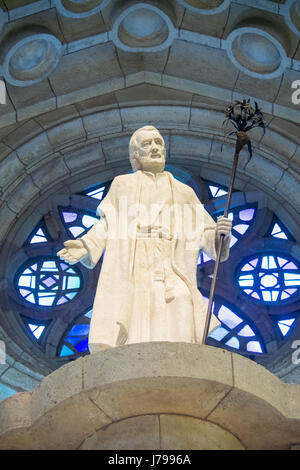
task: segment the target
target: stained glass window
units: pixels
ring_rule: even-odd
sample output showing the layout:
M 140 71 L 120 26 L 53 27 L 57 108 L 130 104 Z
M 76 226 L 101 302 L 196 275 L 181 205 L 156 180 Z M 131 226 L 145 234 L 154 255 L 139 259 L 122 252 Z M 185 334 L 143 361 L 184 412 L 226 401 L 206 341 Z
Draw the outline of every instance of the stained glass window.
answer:
M 227 346 L 231 348 L 247 354 L 260 354 L 264 352 L 263 344 L 254 326 L 250 326 L 247 319 L 239 312 L 235 311 L 229 306 L 224 304 L 218 299 L 214 301 L 212 310 L 222 325 L 213 330 L 207 337 L 211 339 L 223 346 Z M 208 298 L 204 296 L 204 299 L 208 305 Z
M 43 220 L 35 227 L 35 228 L 31 233 L 27 239 L 25 243 L 25 244 L 29 244 L 46 243 L 51 240 L 51 238 L 49 234 L 45 224 Z
M 219 186 L 213 185 L 209 185 L 209 189 L 212 197 L 215 198 L 228 194 L 228 191 Z
M 295 241 L 294 237 L 292 236 L 290 232 L 287 228 L 278 218 L 274 216 L 272 220 L 271 224 L 266 234 L 266 236 L 272 236 L 270 237 L 278 238 L 284 240 L 288 240 Z
M 28 323 L 28 327 L 36 339 L 40 339 L 41 336 L 45 328 L 45 326 L 37 325 L 34 323 Z
M 108 191 L 111 184 L 111 181 L 104 183 L 99 183 L 95 185 L 91 186 L 87 188 L 82 192 L 79 194 L 85 195 L 98 200 L 100 202 L 106 195 Z
M 72 237 L 75 238 L 82 236 L 91 228 L 98 219 L 94 213 L 75 209 L 65 208 L 61 208 L 60 213 L 64 224 L 67 230 Z
M 88 337 L 90 325 L 90 321 L 92 314 L 92 309 L 87 312 L 79 318 L 71 329 L 65 336 L 63 340 L 63 343 L 60 349 L 59 356 L 62 357 L 72 356 L 76 356 L 89 353 L 88 344 Z
M 288 299 L 299 291 L 300 285 L 300 272 L 298 263 L 292 258 L 286 255 L 268 254 L 260 254 L 260 255 L 249 258 L 247 262 L 242 265 L 238 271 L 238 284 L 244 293 L 257 300 L 265 302 L 278 302 Z
M 41 258 L 32 259 L 21 267 L 16 277 L 16 282 L 18 293 L 25 301 L 35 305 L 48 307 L 63 304 L 73 299 L 78 293 L 82 287 L 82 282 L 80 273 L 77 268 L 59 260 L 57 257 L 39 257 Z
M 293 318 L 289 318 L 278 320 L 277 323 L 279 329 L 282 335 L 285 336 L 290 332 L 291 328 L 295 323 L 295 317 Z
M 239 206 L 232 209 L 228 214 L 228 218 L 232 220 L 232 236 L 230 242 L 230 248 L 232 248 L 245 234 L 249 228 L 254 219 L 256 211 L 256 206 Z M 198 260 L 198 265 L 203 264 L 211 259 L 204 253 L 200 253 Z M 223 214 L 223 211 L 219 211 L 211 215 L 216 221 L 219 216 Z

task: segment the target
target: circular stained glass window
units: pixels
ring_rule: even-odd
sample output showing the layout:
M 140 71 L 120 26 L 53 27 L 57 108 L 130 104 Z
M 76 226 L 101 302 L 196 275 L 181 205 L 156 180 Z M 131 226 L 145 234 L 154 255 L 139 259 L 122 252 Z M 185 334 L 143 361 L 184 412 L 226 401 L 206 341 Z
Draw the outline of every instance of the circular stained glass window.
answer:
M 287 300 L 292 296 L 299 292 L 300 286 L 300 269 L 298 263 L 294 259 L 286 255 L 268 254 L 264 254 L 250 258 L 238 269 L 237 281 L 239 286 L 245 294 L 256 300 L 266 302 L 275 302 Z
M 78 293 L 82 287 L 82 280 L 81 275 L 78 269 L 63 262 L 56 257 L 34 258 L 21 267 L 16 276 L 16 284 L 18 292 L 25 301 L 35 305 L 49 307 L 63 304 L 73 299 Z

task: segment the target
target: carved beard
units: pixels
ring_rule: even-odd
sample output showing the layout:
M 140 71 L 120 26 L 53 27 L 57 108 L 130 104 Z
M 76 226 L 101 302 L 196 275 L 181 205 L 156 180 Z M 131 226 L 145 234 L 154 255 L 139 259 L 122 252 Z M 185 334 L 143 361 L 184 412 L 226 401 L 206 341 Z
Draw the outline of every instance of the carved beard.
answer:
M 165 152 L 158 152 L 158 154 L 161 157 L 157 157 L 153 156 L 150 152 L 147 156 L 139 156 L 138 158 L 140 169 L 143 171 L 147 171 L 157 173 L 155 172 L 160 172 L 164 171 L 165 163 Z

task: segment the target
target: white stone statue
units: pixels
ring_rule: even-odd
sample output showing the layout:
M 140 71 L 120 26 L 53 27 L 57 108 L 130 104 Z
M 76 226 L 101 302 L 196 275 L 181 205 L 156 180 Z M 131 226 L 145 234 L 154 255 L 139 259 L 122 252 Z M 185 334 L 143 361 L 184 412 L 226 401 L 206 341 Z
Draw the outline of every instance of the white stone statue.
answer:
M 97 212 L 100 218 L 84 237 L 64 242 L 65 248 L 57 253 L 60 258 L 71 264 L 78 262 L 91 269 L 97 264 L 104 250 L 105 252 L 94 303 L 89 336 L 89 349 L 91 353 L 110 347 L 126 344 L 155 341 L 173 341 L 203 344 L 203 335 L 207 306 L 197 287 L 196 270 L 198 256 L 200 248 L 215 260 L 221 234 L 225 235 L 221 261 L 228 259 L 232 222 L 223 216 L 215 223 L 190 187 L 177 180 L 168 172 L 164 171 L 166 151 L 164 141 L 158 130 L 150 125 L 139 129 L 132 135 L 129 146 L 130 160 L 134 173 L 119 176 L 114 179 L 108 193 L 98 206 Z M 212 320 L 211 329 L 215 326 Z

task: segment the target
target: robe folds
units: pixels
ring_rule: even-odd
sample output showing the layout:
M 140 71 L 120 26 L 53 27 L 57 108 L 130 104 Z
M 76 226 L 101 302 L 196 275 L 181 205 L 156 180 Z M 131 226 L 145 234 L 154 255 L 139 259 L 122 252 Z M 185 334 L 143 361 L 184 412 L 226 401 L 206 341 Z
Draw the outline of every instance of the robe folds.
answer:
M 164 196 L 160 197 L 160 204 L 145 222 L 145 214 L 141 214 L 141 209 L 145 204 L 145 189 L 147 173 L 140 170 L 132 174 L 118 176 L 113 181 L 108 193 L 98 206 L 97 212 L 100 218 L 85 236 L 79 238 L 89 253 L 79 261 L 86 267 L 91 269 L 97 264 L 104 251 L 104 256 L 95 297 L 89 335 L 89 348 L 91 353 L 107 348 L 135 342 L 162 340 L 169 341 L 182 341 L 202 344 L 207 306 L 197 287 L 196 272 L 199 250 L 203 250 L 211 258 L 216 259 L 215 222 L 204 208 L 192 189 L 176 179 L 168 172 L 164 172 L 159 175 L 162 192 L 166 191 L 165 202 L 169 203 L 171 208 L 169 220 L 163 226 L 157 218 L 157 214 L 161 215 L 161 208 L 164 204 Z M 227 260 L 229 253 L 229 239 L 223 246 L 221 261 Z M 149 311 L 150 302 L 158 312 Z M 156 315 L 154 322 L 148 317 Z

